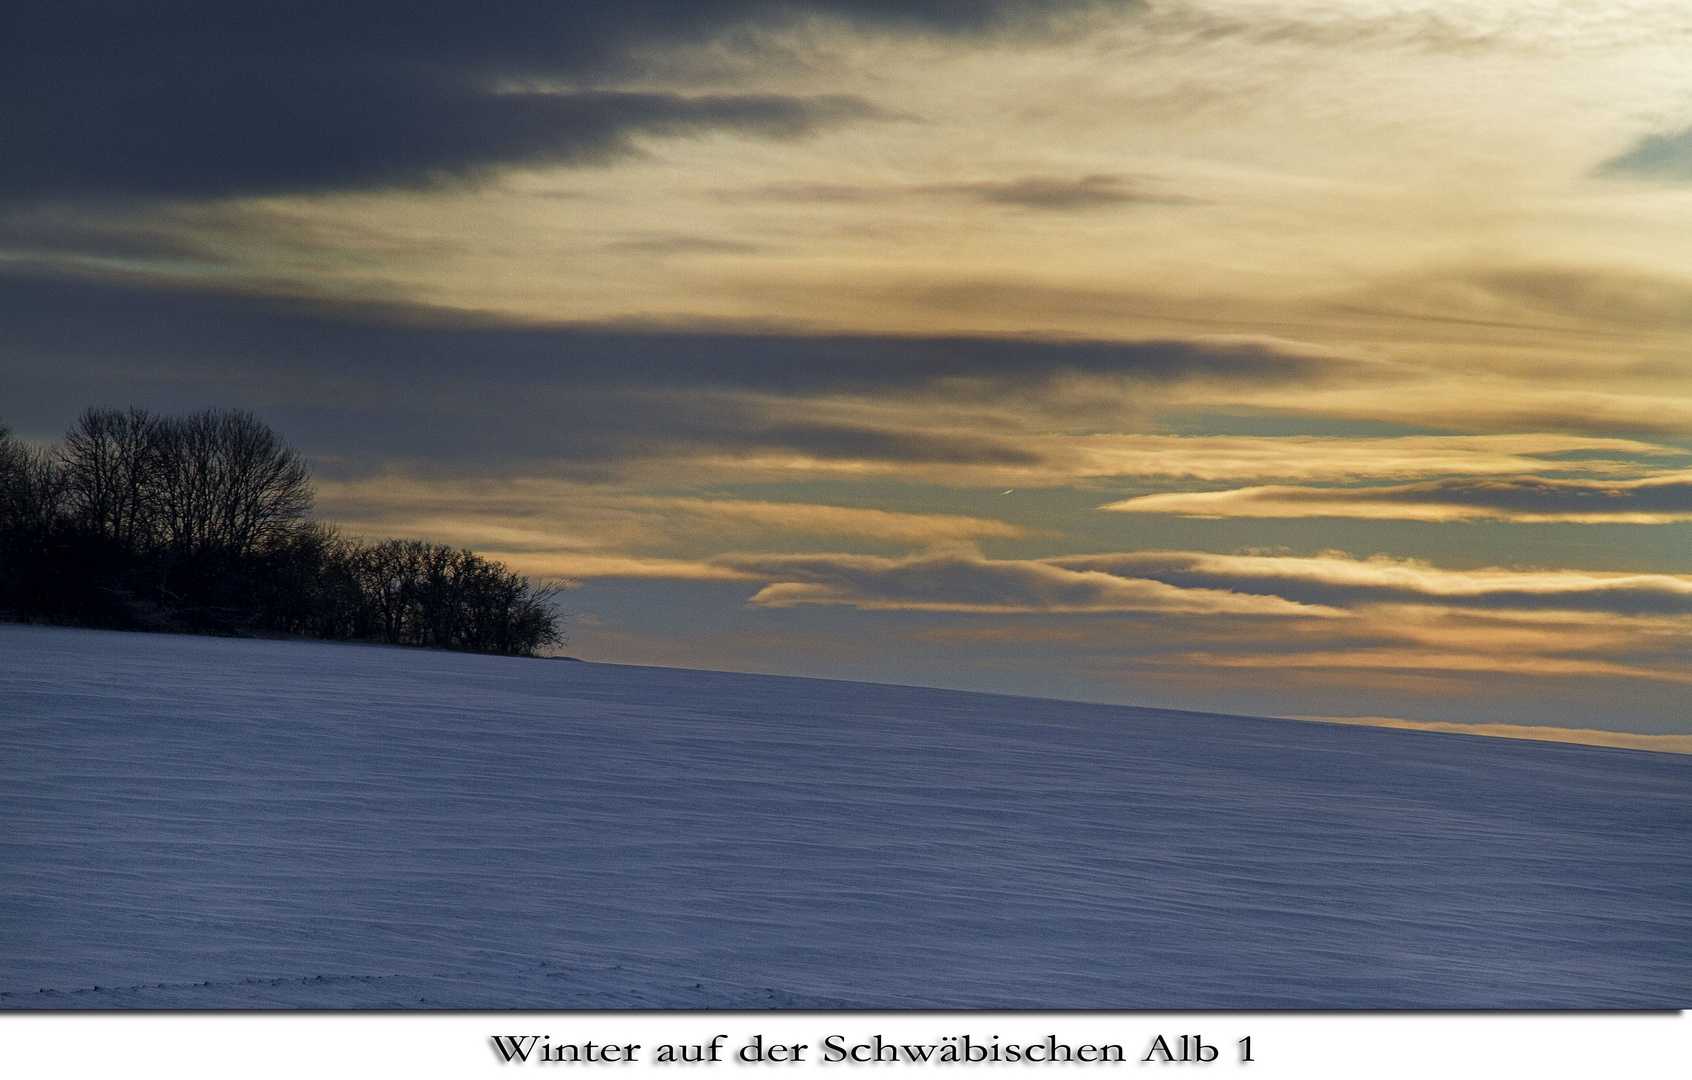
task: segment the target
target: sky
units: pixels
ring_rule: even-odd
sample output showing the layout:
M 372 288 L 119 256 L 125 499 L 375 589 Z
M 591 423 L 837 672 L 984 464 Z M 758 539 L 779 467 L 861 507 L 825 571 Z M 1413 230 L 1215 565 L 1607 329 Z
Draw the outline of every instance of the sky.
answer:
M 1692 734 L 1692 8 L 1673 0 L 866 0 L 454 4 L 0 3 L 0 424 L 47 445 L 87 406 L 251 409 L 309 457 L 320 514 L 352 535 L 413 537 L 471 548 L 563 590 L 569 653 L 582 659 L 894 682 L 1232 713 Z

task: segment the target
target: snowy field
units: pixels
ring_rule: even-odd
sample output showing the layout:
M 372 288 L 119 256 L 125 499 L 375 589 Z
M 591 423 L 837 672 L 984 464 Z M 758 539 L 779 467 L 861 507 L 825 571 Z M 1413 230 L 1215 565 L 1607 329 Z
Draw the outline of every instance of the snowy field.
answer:
M 324 644 L 144 635 L 0 625 L 0 1008 L 294 1008 L 1684 1008 L 1692 1001 L 1692 757 L 1627 750 L 1136 709 L 863 684 Z

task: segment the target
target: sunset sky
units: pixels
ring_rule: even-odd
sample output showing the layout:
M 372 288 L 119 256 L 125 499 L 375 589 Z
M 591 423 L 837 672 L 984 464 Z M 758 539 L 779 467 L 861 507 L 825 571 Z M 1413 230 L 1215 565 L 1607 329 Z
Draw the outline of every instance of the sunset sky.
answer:
M 473 548 L 535 578 L 567 581 L 568 652 L 584 659 L 875 680 L 1202 710 L 1692 734 L 1692 8 L 1680 0 L 1003 0 L 525 3 L 5 3 L 0 21 L 0 422 L 45 445 L 89 406 L 250 407 L 310 458 L 320 514 L 355 536 L 409 536 Z

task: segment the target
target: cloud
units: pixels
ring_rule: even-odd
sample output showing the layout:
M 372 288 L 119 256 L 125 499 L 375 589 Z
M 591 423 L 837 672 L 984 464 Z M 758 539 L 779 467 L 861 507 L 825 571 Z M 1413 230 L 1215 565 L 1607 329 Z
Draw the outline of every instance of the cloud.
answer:
M 880 201 L 908 193 L 908 187 L 876 186 L 810 181 L 788 181 L 761 185 L 748 189 L 718 191 L 717 197 L 725 201 L 767 201 L 809 203 L 850 203 Z
M 319 512 L 356 535 L 414 535 L 484 551 L 544 553 L 568 550 L 602 556 L 608 553 L 646 558 L 655 551 L 712 550 L 743 544 L 791 543 L 794 537 L 805 536 L 923 547 L 964 545 L 982 538 L 1025 539 L 1035 532 L 1003 521 L 954 514 L 916 513 L 802 502 L 650 495 L 544 477 L 488 478 L 442 478 L 395 470 L 353 481 L 319 481 Z
M 1479 436 L 1405 436 L 1385 438 L 1352 438 L 1313 436 L 1188 436 L 1104 434 L 1067 438 L 1047 452 L 1050 460 L 1064 459 L 1071 476 L 1188 477 L 1203 480 L 1238 478 L 1293 478 L 1315 481 L 1370 477 L 1406 478 L 1442 474 L 1502 474 L 1561 471 L 1634 474 L 1659 470 L 1629 459 L 1635 457 L 1687 457 L 1687 450 L 1632 440 L 1535 433 Z M 1148 496 L 1110 504 L 1101 509 L 1147 512 L 1174 512 L 1206 517 L 1227 516 L 1201 500 L 1197 510 L 1154 510 L 1155 500 L 1197 498 L 1203 500 L 1234 493 L 1216 492 Z M 1249 490 L 1356 491 L 1372 489 L 1261 488 Z
M 865 508 L 747 500 L 649 497 L 623 500 L 626 506 L 690 515 L 711 528 L 741 522 L 780 532 L 827 536 L 848 536 L 872 540 L 927 545 L 963 542 L 985 537 L 1022 538 L 1030 535 L 1027 529 L 999 521 L 958 515 L 905 513 Z
M 1481 675 L 1531 680 L 1627 680 L 1665 686 L 1691 683 L 1684 646 L 1692 619 L 1692 576 L 1607 574 L 1573 571 L 1443 570 L 1412 561 L 1344 557 L 1224 556 L 1193 552 L 1144 552 L 1032 559 L 993 559 L 963 548 L 901 557 L 732 553 L 676 565 L 677 576 L 702 579 L 714 569 L 758 587 L 746 603 L 751 612 L 826 606 L 875 613 L 923 613 L 965 621 L 899 623 L 915 646 L 947 645 L 1020 657 L 1062 654 L 1067 670 L 1109 672 L 1134 684 L 1278 686 L 1308 700 L 1339 688 L 1428 694 L 1473 693 Z M 662 577 L 662 564 L 604 560 L 591 568 L 601 576 Z
M 1190 200 L 1146 191 L 1141 181 L 1119 174 L 1099 173 L 1074 178 L 1034 176 L 1005 180 L 871 186 L 809 181 L 771 183 L 744 190 L 721 192 L 720 197 L 728 201 L 765 201 L 811 203 L 879 203 L 906 202 L 922 197 L 961 198 L 976 202 L 1044 211 L 1084 211 L 1137 203 L 1178 203 Z
M 54 438 L 89 404 L 136 405 L 167 411 L 236 404 L 258 410 L 333 475 L 370 471 L 395 460 L 506 473 L 553 469 L 581 478 L 644 475 L 651 479 L 891 475 L 962 486 L 1075 486 L 1121 477 L 1175 477 L 1204 482 L 1418 480 L 1444 475 L 1596 474 L 1628 479 L 1663 470 L 1640 460 L 1686 452 L 1639 440 L 1548 434 L 1347 438 L 1317 436 L 1185 436 L 1119 432 L 1122 425 L 1151 420 L 1153 409 L 1207 392 L 1317 397 L 1325 386 L 1391 378 L 1343 357 L 1298 353 L 1293 343 L 1222 339 L 1129 341 L 751 333 L 583 325 L 539 326 L 404 305 L 307 303 L 63 279 L 0 277 L 0 394 L 6 422 L 35 438 Z M 1300 504 L 1299 513 L 1340 513 L 1343 508 Z M 1180 513 L 1221 513 L 1203 505 Z
M 1505 673 L 1532 677 L 1649 679 L 1674 683 L 1692 683 L 1692 675 L 1683 670 L 1655 668 L 1598 658 L 1534 655 L 1515 655 L 1490 651 L 1456 652 L 1425 648 L 1367 648 L 1331 649 L 1308 652 L 1285 650 L 1228 653 L 1206 652 L 1171 654 L 1159 662 L 1214 668 L 1324 669 L 1341 671 L 1406 672 L 1417 675 L 1463 673 Z
M 1029 427 L 1008 418 L 1019 408 L 1070 407 L 1053 396 L 1076 379 L 1102 379 L 1124 388 L 1222 379 L 1260 384 L 1316 378 L 1346 363 L 1263 342 L 1171 340 L 1132 342 L 680 331 L 598 326 L 534 326 L 405 305 L 321 304 L 0 275 L 0 388 L 9 422 L 38 436 L 52 436 L 89 403 L 138 404 L 168 410 L 236 402 L 262 411 L 308 451 L 331 457 L 380 456 L 451 462 L 545 460 L 605 469 L 627 461 L 718 453 L 739 458 L 952 465 L 1036 470 L 1047 452 L 1028 445 Z M 1100 408 L 1099 386 L 1071 395 L 1086 410 Z
M 622 253 L 660 255 L 737 255 L 756 254 L 767 249 L 763 245 L 681 234 L 672 234 L 620 241 L 606 245 L 606 250 Z
M 207 93 L 206 101 L 182 105 L 170 129 L 158 129 L 146 99 L 118 103 L 100 119 L 107 130 L 56 130 L 13 148 L 0 170 L 0 199 L 136 196 L 199 198 L 294 191 L 426 185 L 444 179 L 474 179 L 489 167 L 513 163 L 591 165 L 633 154 L 637 136 L 686 136 L 721 130 L 771 139 L 795 139 L 829 126 L 887 115 L 866 101 L 848 96 L 739 95 L 604 91 L 504 92 L 466 87 L 395 88 L 349 79 L 348 85 L 303 87 L 250 101 L 237 111 L 227 99 Z M 83 146 L 66 145 L 73 137 L 87 140 Z
M 1577 268 L 1562 266 L 1525 266 L 1468 275 L 1468 282 L 1492 301 L 1534 319 L 1577 319 L 1590 326 L 1648 332 L 1659 331 L 1682 332 L 1692 328 L 1692 282 L 1683 277 L 1632 272 L 1616 268 Z
M 1110 340 L 1071 338 L 785 333 L 776 328 L 742 331 L 576 323 L 550 325 L 405 303 L 292 299 L 136 285 L 120 280 L 37 279 L 0 273 L 0 310 L 10 343 L 32 342 L 73 355 L 103 354 L 115 363 L 145 368 L 147 351 L 167 349 L 175 367 L 221 368 L 232 340 L 242 341 L 244 364 L 258 377 L 321 367 L 338 374 L 452 378 L 474 361 L 477 378 L 497 383 L 557 380 L 573 386 L 622 384 L 736 387 L 768 392 L 851 391 L 972 383 L 997 389 L 1079 374 L 1165 384 L 1197 379 L 1296 384 L 1372 366 L 1269 339 L 1225 338 Z
M 703 42 L 738 25 L 794 23 L 809 13 L 897 31 L 930 34 L 975 34 L 1016 23 L 1029 27 L 1068 9 L 1093 6 L 1078 0 L 796 0 L 629 0 L 564 4 L 530 0 L 495 5 L 371 3 L 208 4 L 185 0 L 130 7 L 71 1 L 9 12 L 0 43 L 0 133 L 0 199 L 135 195 L 174 198 L 409 184 L 527 162 L 587 163 L 628 151 L 632 136 L 724 130 L 788 139 L 828 124 L 880 114 L 861 99 L 756 95 L 699 95 L 609 90 L 600 81 L 628 71 L 634 51 Z M 544 84 L 566 88 L 558 93 L 508 92 Z
M 1179 35 L 1207 43 L 1238 39 L 1257 47 L 1312 48 L 1340 52 L 1368 48 L 1372 51 L 1405 50 L 1433 53 L 1472 54 L 1478 51 L 1522 51 L 1561 43 L 1557 21 L 1537 17 L 1552 9 L 1541 9 L 1524 18 L 1524 12 L 1488 3 L 1300 4 L 1254 4 L 1186 2 L 1156 5 L 1144 23 L 1164 39 Z M 1610 10 L 1581 9 L 1582 29 L 1613 43 L 1636 41 L 1679 29 L 1673 14 L 1643 10 L 1633 5 L 1616 5 Z
M 1072 569 L 1037 560 L 989 560 L 973 554 L 945 553 L 894 559 L 870 556 L 723 555 L 714 563 L 774 580 L 748 602 L 755 607 L 789 607 L 808 604 L 847 605 L 866 610 L 908 610 L 991 613 L 1052 613 L 1156 612 L 1187 615 L 1208 614 L 1327 617 L 1340 614 L 1330 609 L 1288 602 L 1275 597 L 1239 595 L 1219 590 L 1174 587 L 1147 579 L 1132 580 L 1108 573 Z
M 1377 605 L 1423 605 L 1479 611 L 1531 611 L 1604 612 L 1622 615 L 1692 615 L 1692 575 L 1604 573 L 1570 570 L 1520 571 L 1494 568 L 1462 571 L 1441 570 L 1423 562 L 1385 558 L 1355 559 L 1339 554 L 1310 557 L 1231 555 L 1171 551 L 1057 557 L 1048 561 L 1056 566 L 1159 581 L 1176 586 L 1269 595 L 1300 603 L 1348 609 Z
M 1178 201 L 1166 196 L 1151 195 L 1134 187 L 1126 177 L 1114 174 L 1094 174 L 1075 179 L 1035 176 L 1015 180 L 923 185 L 911 190 L 925 194 L 960 195 L 974 198 L 986 203 L 1049 211 L 1080 211 L 1134 203 Z
M 501 561 L 517 572 L 533 578 L 576 581 L 605 577 L 678 581 L 755 581 L 758 577 L 729 567 L 703 561 L 569 552 L 547 552 L 509 553 L 501 552 Z
M 1362 315 L 1394 321 L 1446 321 L 1473 328 L 1517 332 L 1597 333 L 1609 338 L 1619 333 L 1632 337 L 1657 333 L 1680 333 L 1692 327 L 1692 281 L 1674 272 L 1650 272 L 1614 265 L 1523 264 L 1490 267 L 1448 266 L 1407 275 L 1383 277 L 1329 302 L 1328 309 L 1333 316 Z
M 1170 513 L 1193 517 L 1351 517 L 1381 520 L 1546 522 L 1660 524 L 1692 521 L 1692 471 L 1634 480 L 1574 480 L 1529 476 L 1442 479 L 1388 487 L 1319 488 L 1271 485 L 1215 492 L 1154 494 L 1108 504 L 1100 509 L 1133 513 Z
M 1191 552 L 1148 552 L 1055 557 L 1029 560 L 996 560 L 955 552 L 896 558 L 842 555 L 720 555 L 714 562 L 773 582 L 753 598 L 753 605 L 846 604 L 863 608 L 1014 613 L 1141 611 L 1181 614 L 1337 616 L 1347 611 L 1390 605 L 1416 605 L 1476 611 L 1585 612 L 1658 616 L 1692 616 L 1692 575 L 1597 573 L 1579 571 L 1441 570 L 1419 562 L 1345 557 L 1226 556 Z
M 1604 163 L 1599 170 L 1600 174 L 1632 174 L 1677 181 L 1692 180 L 1692 128 L 1677 134 L 1648 136 L 1639 141 L 1631 150 Z
M 888 430 L 947 436 L 946 451 L 982 449 L 980 453 L 909 455 L 896 462 L 890 454 L 813 454 L 796 438 L 787 454 L 779 448 L 711 444 L 716 456 L 700 457 L 701 445 L 689 463 L 675 462 L 675 468 L 737 465 L 746 470 L 872 476 L 896 473 L 927 482 L 968 488 L 1007 484 L 1023 488 L 1089 488 L 1120 480 L 1297 478 L 1304 481 L 1334 482 L 1377 477 L 1399 478 L 1460 473 L 1482 476 L 1538 472 L 1632 476 L 1661 474 L 1651 458 L 1690 456 L 1679 448 L 1629 440 L 1538 434 L 1499 436 L 1413 436 L 1390 438 L 1279 436 L 1187 436 L 1069 432 L 1062 428 L 1086 423 L 1087 417 L 1066 417 L 1061 409 L 1030 394 L 1020 412 L 976 417 L 985 434 L 970 434 L 968 412 L 942 418 L 944 397 L 913 407 L 882 400 L 863 406 L 878 413 Z M 1230 515 L 1204 504 L 1177 511 L 1164 508 L 1157 500 L 1187 498 L 1181 493 L 1139 497 L 1103 507 L 1214 518 Z M 1094 403 L 1120 400 L 1108 390 L 1098 390 Z M 805 404 L 790 401 L 780 408 L 805 409 Z M 1392 516 L 1402 518 L 1411 512 L 1394 508 Z M 1026 430 L 1008 430 L 1019 419 Z M 1295 490 L 1371 490 L 1291 488 Z

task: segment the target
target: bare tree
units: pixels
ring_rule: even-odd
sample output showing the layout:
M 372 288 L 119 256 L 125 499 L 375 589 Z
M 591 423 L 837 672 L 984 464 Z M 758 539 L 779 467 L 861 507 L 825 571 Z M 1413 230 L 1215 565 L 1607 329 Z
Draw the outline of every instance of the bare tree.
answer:
M 535 587 L 503 566 L 468 551 L 414 540 L 387 540 L 368 546 L 308 517 L 313 496 L 303 459 L 250 412 L 209 410 L 180 418 L 156 418 L 141 410 L 88 409 L 55 455 L 29 448 L 0 426 L 0 616 L 107 626 L 226 633 L 282 633 L 528 656 L 563 641 L 550 589 Z
M 8 428 L 0 425 L 0 531 L 25 535 L 44 535 L 55 528 L 64 511 L 66 499 L 65 477 L 48 453 L 32 448 L 15 437 Z
M 151 545 L 156 524 L 156 498 L 161 464 L 163 425 L 143 410 L 132 408 L 127 411 L 90 408 L 83 413 L 77 425 L 66 434 L 62 454 L 72 512 L 81 528 L 110 541 L 126 552 L 138 552 Z
M 421 546 L 417 541 L 388 540 L 369 546 L 357 546 L 348 553 L 360 591 L 370 636 L 394 644 L 408 643 L 408 610 L 414 606 Z
M 52 455 L 21 442 L 5 427 L 0 425 L 0 616 L 28 619 L 50 614 L 55 607 L 76 606 L 65 597 L 63 548 L 66 537 L 66 475 Z
M 162 421 L 157 496 L 164 542 L 177 555 L 193 558 L 206 555 L 242 558 L 281 538 L 304 521 L 313 504 L 309 473 L 300 455 L 286 446 L 275 432 L 249 412 L 207 410 L 187 417 Z
M 368 546 L 354 546 L 346 555 L 359 591 L 363 615 L 358 621 L 368 637 L 395 644 L 524 655 L 564 641 L 550 603 L 557 590 L 539 589 L 502 566 L 472 552 L 413 540 L 389 540 Z

